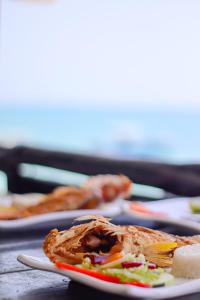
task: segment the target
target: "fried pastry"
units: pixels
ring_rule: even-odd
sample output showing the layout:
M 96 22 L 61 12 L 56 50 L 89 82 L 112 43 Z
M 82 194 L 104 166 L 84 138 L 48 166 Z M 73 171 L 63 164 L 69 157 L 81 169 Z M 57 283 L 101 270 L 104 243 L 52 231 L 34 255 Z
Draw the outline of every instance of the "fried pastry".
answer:
M 135 255 L 143 254 L 147 260 L 161 267 L 169 267 L 172 262 L 173 253 L 176 248 L 184 245 L 191 244 L 200 243 L 200 235 L 189 237 L 182 237 L 165 233 L 160 231 L 138 226 L 120 226 L 110 223 L 109 220 L 101 216 L 86 216 L 78 219 L 84 221 L 88 219 L 92 219 L 90 222 L 72 227 L 70 229 L 59 232 L 57 229 L 52 229 L 45 239 L 43 247 L 45 253 L 49 258 L 53 262 L 59 261 L 74 264 L 81 263 L 84 257 L 92 255 L 99 256 L 111 255 L 119 252 L 137 254 Z

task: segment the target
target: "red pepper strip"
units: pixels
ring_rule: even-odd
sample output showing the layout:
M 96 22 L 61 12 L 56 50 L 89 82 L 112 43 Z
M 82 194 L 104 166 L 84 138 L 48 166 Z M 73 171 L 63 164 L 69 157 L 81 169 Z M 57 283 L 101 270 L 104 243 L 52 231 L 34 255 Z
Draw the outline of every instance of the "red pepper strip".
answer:
M 135 286 L 139 287 L 148 288 L 152 287 L 150 285 L 139 282 L 130 282 L 128 283 L 124 283 L 126 284 Z
M 106 275 L 96 271 L 85 269 L 72 265 L 66 263 L 56 262 L 56 266 L 59 268 L 64 269 L 81 273 L 95 278 L 109 282 L 116 283 L 120 283 L 120 279 L 118 277 L 114 276 Z
M 134 202 L 130 204 L 130 210 L 134 211 L 136 213 L 148 216 L 167 217 L 166 216 L 168 215 L 165 213 L 161 212 L 157 212 L 150 209 L 146 207 L 138 202 Z

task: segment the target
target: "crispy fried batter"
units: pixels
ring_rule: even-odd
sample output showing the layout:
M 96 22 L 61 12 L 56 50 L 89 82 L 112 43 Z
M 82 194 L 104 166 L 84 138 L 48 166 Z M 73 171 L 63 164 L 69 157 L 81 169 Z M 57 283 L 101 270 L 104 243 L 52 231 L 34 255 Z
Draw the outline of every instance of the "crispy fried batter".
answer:
M 29 207 L 23 211 L 21 215 L 22 217 L 26 217 L 32 215 L 42 214 L 50 212 L 62 211 L 67 210 L 71 210 L 78 209 L 86 203 L 90 197 L 90 193 L 87 190 L 79 188 L 73 187 L 60 187 L 56 189 L 51 193 L 46 196 L 45 196 L 42 202 L 37 205 Z
M 120 246 L 118 250 L 122 250 L 120 244 L 122 235 L 124 234 L 124 230 L 119 227 L 114 225 L 110 223 L 108 219 L 101 217 L 96 218 L 96 216 L 88 216 L 88 219 L 95 218 L 95 220 L 85 224 L 74 226 L 67 230 L 59 232 L 55 229 L 52 230 L 45 239 L 43 247 L 44 251 L 51 261 L 55 262 L 56 260 L 63 261 L 71 263 L 78 263 L 82 261 L 83 257 L 89 254 L 93 253 L 93 251 L 87 251 L 86 242 L 88 236 L 92 236 L 92 234 L 101 233 L 106 237 L 116 237 L 115 243 L 115 247 Z M 86 220 L 86 218 L 80 218 L 77 220 Z
M 89 178 L 80 188 L 71 186 L 67 187 L 65 186 L 57 188 L 50 193 L 41 198 L 39 203 L 35 205 L 28 207 L 20 207 L 13 205 L 8 210 L 4 210 L 0 208 L 0 219 L 14 219 L 27 217 L 40 214 L 59 211 L 63 211 L 79 209 L 92 209 L 97 207 L 102 202 L 110 202 L 120 197 L 129 197 L 131 193 L 131 189 L 132 183 L 129 178 L 123 175 L 100 175 Z
M 74 264 L 75 263 L 80 263 L 85 256 L 93 254 L 96 255 L 108 255 L 118 252 L 139 254 L 140 253 L 144 254 L 147 260 L 162 267 L 171 266 L 173 253 L 176 248 L 186 244 L 200 243 L 200 236 L 187 237 L 183 237 L 172 235 L 159 231 L 137 226 L 120 226 L 114 225 L 107 219 L 100 216 L 86 216 L 78 220 L 94 219 L 88 223 L 71 227 L 69 230 L 65 230 L 60 232 L 56 229 L 52 230 L 45 239 L 43 248 L 45 253 L 51 261 L 62 261 Z
M 89 189 L 92 191 L 95 196 L 99 198 L 104 200 L 106 202 L 110 202 L 117 198 L 129 198 L 131 194 L 132 185 L 132 181 L 126 176 L 122 175 L 113 175 L 107 174 L 109 175 L 100 175 L 94 176 L 88 179 L 83 185 L 84 188 Z
M 91 195 L 90 191 L 88 191 L 82 188 L 70 187 L 62 187 L 56 189 L 51 193 L 46 195 L 41 198 L 38 204 L 26 207 L 22 207 L 13 205 L 5 210 L 5 209 L 0 208 L 0 219 L 8 220 L 22 218 L 52 212 L 70 210 L 79 209 L 90 199 Z
M 10 207 L 0 206 L 0 220 L 6 220 L 17 219 L 20 213 L 19 209 L 18 209 L 13 206 Z

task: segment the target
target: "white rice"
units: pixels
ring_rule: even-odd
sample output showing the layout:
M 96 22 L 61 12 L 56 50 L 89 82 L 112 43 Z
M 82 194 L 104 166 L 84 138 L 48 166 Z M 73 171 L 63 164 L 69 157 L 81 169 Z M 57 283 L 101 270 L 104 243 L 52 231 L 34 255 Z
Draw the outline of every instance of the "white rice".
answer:
M 173 259 L 172 270 L 172 274 L 177 277 L 188 278 L 200 278 L 200 244 L 192 244 L 194 245 L 189 245 L 181 247 L 175 250 Z

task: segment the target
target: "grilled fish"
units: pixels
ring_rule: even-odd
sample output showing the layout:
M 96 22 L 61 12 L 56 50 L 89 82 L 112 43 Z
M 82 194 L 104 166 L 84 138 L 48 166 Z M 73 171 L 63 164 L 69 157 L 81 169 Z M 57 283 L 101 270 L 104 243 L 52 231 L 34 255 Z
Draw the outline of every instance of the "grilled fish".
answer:
M 131 195 L 132 184 L 131 180 L 127 177 L 123 175 L 98 175 L 89 178 L 81 187 L 65 186 L 59 187 L 55 189 L 50 193 L 46 195 L 42 196 L 38 204 L 27 207 L 13 205 L 7 208 L 0 207 L 0 220 L 4 219 L 5 220 L 22 218 L 40 214 L 43 214 L 52 212 L 73 210 L 80 209 L 92 209 L 97 207 L 103 202 L 111 202 L 115 200 L 120 197 L 127 198 Z
M 112 224 L 109 220 L 101 216 L 86 216 L 78 219 L 79 221 L 92 220 L 87 223 L 74 226 L 67 230 L 61 231 L 60 232 L 56 229 L 51 230 L 44 240 L 43 248 L 45 253 L 49 258 L 53 262 L 59 261 L 74 264 L 82 262 L 83 258 L 90 255 L 104 256 L 120 252 L 124 253 L 143 254 L 148 261 L 154 263 L 158 266 L 163 267 L 170 267 L 172 263 L 173 252 L 178 247 L 189 244 L 200 243 L 200 235 L 189 237 L 184 237 L 168 234 L 160 231 L 138 226 L 121 226 Z

